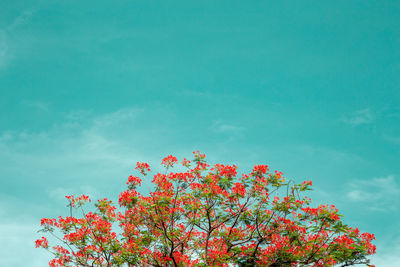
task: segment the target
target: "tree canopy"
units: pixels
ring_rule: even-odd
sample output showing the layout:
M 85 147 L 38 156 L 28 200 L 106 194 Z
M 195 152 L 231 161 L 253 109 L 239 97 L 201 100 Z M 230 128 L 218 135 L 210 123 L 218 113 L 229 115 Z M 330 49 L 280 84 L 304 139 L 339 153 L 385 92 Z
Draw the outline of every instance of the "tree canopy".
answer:
M 178 159 L 170 154 L 161 161 L 166 172 L 156 174 L 150 179 L 150 166 L 146 163 L 137 163 L 136 169 L 140 175 L 136 176 L 129 176 L 126 190 L 119 195 L 118 206 L 109 199 L 98 200 L 93 211 L 87 211 L 84 205 L 91 201 L 88 196 L 67 196 L 71 216 L 55 218 L 45 218 L 41 220 L 41 231 L 47 233 L 55 243 L 51 247 L 46 236 L 36 240 L 36 247 L 42 247 L 53 253 L 54 257 L 49 263 L 50 266 L 311 266 L 348 266 L 358 264 L 370 266 L 368 256 L 375 253 L 376 247 L 371 243 L 375 236 L 369 233 L 360 233 L 357 228 L 350 227 L 342 222 L 337 209 L 332 205 L 322 205 L 312 208 L 310 198 L 303 196 L 304 192 L 311 189 L 312 181 L 295 183 L 291 180 L 287 181 L 279 171 L 269 171 L 268 165 L 255 165 L 251 172 L 238 175 L 237 166 L 218 164 L 211 166 L 207 163 L 204 153 L 194 152 L 194 157 L 191 161 L 183 159 L 181 167 L 177 167 Z M 147 185 L 142 189 L 142 183 Z

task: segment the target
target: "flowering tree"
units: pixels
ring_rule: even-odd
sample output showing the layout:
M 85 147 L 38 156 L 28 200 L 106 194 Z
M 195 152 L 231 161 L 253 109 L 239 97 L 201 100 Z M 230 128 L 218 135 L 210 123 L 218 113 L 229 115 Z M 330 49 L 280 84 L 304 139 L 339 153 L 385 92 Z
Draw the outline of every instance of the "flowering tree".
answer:
M 176 157 L 169 155 L 161 161 L 166 170 L 164 174 L 155 174 L 150 185 L 147 174 L 150 170 L 148 163 L 138 163 L 136 168 L 140 173 L 142 178 L 130 176 L 127 183 L 128 189 L 119 195 L 119 209 L 108 199 L 97 200 L 95 212 L 85 212 L 83 205 L 91 200 L 85 195 L 79 197 L 67 196 L 70 209 L 70 216 L 41 220 L 42 231 L 51 234 L 59 243 L 52 247 L 44 236 L 36 241 L 36 247 L 42 247 L 54 254 L 54 259 L 49 262 L 49 266 L 311 266 L 348 266 L 358 264 L 370 265 L 367 257 L 375 253 L 375 245 L 370 244 L 374 236 L 343 224 L 335 207 L 323 205 L 315 208 L 309 207 L 310 199 L 300 194 L 304 191 L 310 190 L 311 182 L 307 181 L 297 184 L 285 180 L 281 172 L 269 172 L 268 165 L 256 165 L 251 172 L 238 177 L 236 166 L 216 164 L 211 168 L 207 163 L 204 155 L 194 151 L 194 158 L 192 162 L 186 159 L 182 160 L 183 172 L 169 172 L 178 161 Z M 143 180 L 148 184 L 149 195 L 143 195 L 136 190 Z

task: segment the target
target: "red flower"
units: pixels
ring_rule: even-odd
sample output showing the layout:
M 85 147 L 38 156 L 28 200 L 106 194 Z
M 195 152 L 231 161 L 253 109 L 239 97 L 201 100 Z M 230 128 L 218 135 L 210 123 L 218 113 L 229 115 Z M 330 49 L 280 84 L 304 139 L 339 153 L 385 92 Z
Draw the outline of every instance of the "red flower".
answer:
M 257 174 L 259 175 L 266 174 L 269 169 L 268 165 L 255 165 L 253 169 L 253 174 Z
M 48 248 L 48 240 L 44 237 L 42 237 L 42 238 L 35 241 L 35 247 L 37 248 L 39 247 Z
M 128 177 L 128 183 L 127 181 L 128 186 L 130 184 L 137 185 L 141 185 L 141 181 L 143 181 L 138 177 L 136 177 L 131 175 L 131 176 Z
M 171 155 L 168 156 L 163 159 L 161 164 L 165 166 L 166 167 L 171 167 L 176 163 L 178 162 L 177 158 Z
M 135 169 L 139 170 L 142 174 L 142 175 L 146 175 L 148 173 L 145 171 L 150 171 L 150 167 L 147 163 L 143 163 L 137 162 L 137 165 Z

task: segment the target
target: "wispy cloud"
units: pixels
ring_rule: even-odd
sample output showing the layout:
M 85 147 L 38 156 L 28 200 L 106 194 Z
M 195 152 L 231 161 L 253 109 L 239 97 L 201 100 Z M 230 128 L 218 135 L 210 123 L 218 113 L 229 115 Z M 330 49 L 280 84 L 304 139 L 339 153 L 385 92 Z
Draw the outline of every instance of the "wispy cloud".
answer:
M 244 128 L 236 125 L 219 120 L 215 120 L 210 127 L 210 130 L 214 132 L 218 135 L 224 136 L 224 143 L 229 143 L 235 141 L 240 138 L 243 137 L 245 130 Z
M 2 29 L 0 29 L 0 69 L 5 68 L 8 64 L 8 63 L 13 56 L 12 55 L 10 47 L 10 42 L 8 39 L 8 35 L 12 32 L 17 28 L 29 22 L 29 21 L 37 10 L 36 8 L 30 8 L 32 9 L 27 9 L 24 11 L 19 15 L 13 19 L 11 23 L 10 23 Z
M 116 125 L 132 122 L 141 114 L 143 114 L 144 109 L 136 108 L 124 108 L 98 117 L 93 120 L 93 126 L 96 128 L 102 128 L 102 129 Z
M 188 96 L 197 98 L 198 97 L 202 97 L 200 98 L 207 97 L 211 97 L 211 94 L 207 92 L 202 90 L 184 89 L 179 91 L 179 94 L 182 94 Z
M 214 121 L 211 127 L 214 131 L 222 133 L 238 133 L 244 130 L 244 128 L 232 124 L 226 123 L 222 122 L 224 121 L 216 120 L 218 121 Z
M 20 26 L 26 24 L 37 11 L 37 9 L 33 8 L 25 10 L 13 20 L 11 24 L 9 24 L 6 28 L 7 31 L 11 31 Z
M 11 176 L 9 181 L 2 181 L 2 185 L 20 179 L 25 179 L 24 183 L 43 184 L 47 190 L 57 190 L 57 188 L 65 188 L 65 181 L 68 181 L 68 185 L 73 188 L 91 185 L 98 187 L 101 181 L 107 181 L 112 177 L 116 179 L 124 179 L 128 170 L 132 171 L 136 160 L 149 160 L 149 155 L 167 138 L 162 125 L 153 125 L 153 131 L 148 124 L 143 128 L 145 116 L 141 116 L 141 110 L 136 108 L 128 108 L 97 116 L 87 116 L 85 112 L 78 112 L 66 117 L 65 121 L 41 132 L 23 132 L 8 131 L 0 134 L 0 161 L 3 165 L 0 171 L 0 176 Z M 35 103 L 26 102 L 36 108 L 45 109 L 40 103 Z
M 6 37 L 6 34 L 4 30 L 0 30 L 0 68 L 5 67 L 9 57 L 8 50 L 8 45 Z
M 366 109 L 364 109 L 356 111 L 343 117 L 342 118 L 341 120 L 345 123 L 355 126 L 359 125 L 372 123 L 375 119 L 375 117 L 371 110 L 368 108 Z
M 400 186 L 394 175 L 387 175 L 389 176 L 375 178 L 368 180 L 357 180 L 352 182 L 347 185 L 349 189 L 346 194 L 347 198 L 351 201 L 368 203 L 368 208 L 375 210 L 390 211 L 397 210 L 400 203 L 400 199 L 398 197 L 400 193 Z
M 44 101 L 34 100 L 23 100 L 22 103 L 24 105 L 28 107 L 29 107 L 42 111 L 49 111 L 49 103 L 43 102 Z
M 400 234 L 397 228 L 393 233 L 387 235 L 387 238 L 383 239 L 378 239 L 378 237 L 376 241 L 377 249 L 377 254 L 372 257 L 371 263 L 379 267 L 387 267 L 400 266 Z M 399 225 L 399 222 L 394 221 L 392 225 Z
M 392 251 L 391 252 L 379 253 L 375 256 L 372 257 L 371 265 L 372 264 L 374 264 L 376 266 L 383 267 L 387 267 L 400 266 L 400 247 L 398 247 L 394 249 L 392 248 L 388 248 Z
M 0 223 L 0 235 L 2 238 L 2 249 L 0 249 L 0 265 L 3 266 L 15 267 L 22 266 L 27 266 L 29 261 L 29 266 L 35 267 L 44 266 L 50 259 L 50 253 L 42 249 L 36 249 L 33 242 L 40 237 L 36 232 L 38 229 L 38 222 L 34 223 L 31 221 L 25 221 L 25 223 L 20 222 L 6 223 Z M 22 258 L 20 253 L 23 252 L 24 256 Z
M 392 136 L 385 134 L 384 133 L 383 137 L 385 140 L 395 144 L 400 144 L 400 136 Z

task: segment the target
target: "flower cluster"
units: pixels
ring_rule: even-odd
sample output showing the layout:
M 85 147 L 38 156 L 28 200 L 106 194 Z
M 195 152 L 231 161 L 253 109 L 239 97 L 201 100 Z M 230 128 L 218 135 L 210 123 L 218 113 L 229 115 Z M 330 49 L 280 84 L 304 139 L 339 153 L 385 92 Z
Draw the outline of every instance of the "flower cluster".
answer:
M 229 178 L 236 177 L 237 173 L 237 166 L 234 165 L 232 166 L 220 164 L 216 164 L 215 163 L 214 168 L 210 169 L 212 170 L 216 170 L 218 175 L 222 177 L 225 176 Z
M 170 155 L 168 156 L 163 159 L 161 164 L 165 166 L 166 167 L 171 167 L 176 163 L 178 162 L 177 158 L 174 156 Z
M 35 247 L 37 248 L 39 247 L 48 248 L 49 244 L 48 246 L 48 240 L 44 237 L 42 237 L 42 238 L 35 241 Z
M 135 169 L 139 170 L 142 175 L 146 175 L 148 171 L 149 173 L 151 170 L 150 171 L 150 167 L 147 163 L 143 163 L 137 162 L 136 168 Z
M 132 175 L 128 177 L 128 183 L 127 181 L 128 186 L 129 184 L 136 185 L 141 185 L 141 181 L 142 181 L 139 177 L 133 176 Z
M 253 170 L 252 174 L 259 175 L 261 175 L 266 174 L 269 169 L 268 165 L 255 165 L 253 169 Z
M 72 195 L 68 196 L 64 196 L 69 200 L 69 205 L 73 206 L 72 207 L 79 206 L 83 205 L 86 201 L 91 202 L 91 200 L 88 196 L 84 195 L 78 196 L 79 197 L 75 197 Z

